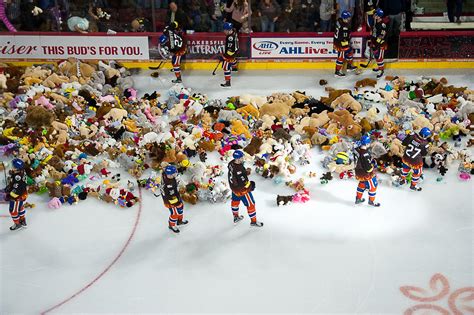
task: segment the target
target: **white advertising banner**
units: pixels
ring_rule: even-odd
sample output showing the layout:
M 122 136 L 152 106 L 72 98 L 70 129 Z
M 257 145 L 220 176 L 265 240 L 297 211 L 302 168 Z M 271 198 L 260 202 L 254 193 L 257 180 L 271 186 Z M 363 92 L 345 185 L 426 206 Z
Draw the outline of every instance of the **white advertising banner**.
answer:
M 142 36 L 69 36 L 19 35 L 11 35 L 11 33 L 6 33 L 9 35 L 0 35 L 0 59 L 65 59 L 69 57 L 75 57 L 79 59 L 103 59 L 126 60 L 149 60 L 149 50 L 148 37 Z
M 332 37 L 279 37 L 255 38 L 251 37 L 251 57 L 254 58 L 277 59 L 290 58 L 314 58 L 329 59 L 334 58 L 338 53 L 334 50 Z M 354 58 L 362 57 L 362 49 L 363 37 L 354 37 L 351 42 L 354 52 Z

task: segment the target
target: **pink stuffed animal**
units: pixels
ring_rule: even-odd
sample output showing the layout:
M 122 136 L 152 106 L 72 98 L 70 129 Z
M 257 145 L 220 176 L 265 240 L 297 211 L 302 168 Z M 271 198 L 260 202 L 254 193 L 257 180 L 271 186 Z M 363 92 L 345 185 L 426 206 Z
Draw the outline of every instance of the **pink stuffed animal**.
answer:
M 149 107 L 146 107 L 144 111 L 144 113 L 148 119 L 152 124 L 156 124 L 156 118 L 151 112 Z
M 51 199 L 48 203 L 48 208 L 53 209 L 59 209 L 62 205 L 62 204 L 59 198 L 55 197 Z
M 40 105 L 44 107 L 49 110 L 52 110 L 56 107 L 52 104 L 51 103 L 49 99 L 48 99 L 43 95 L 35 101 L 35 105 Z
M 306 189 L 305 189 L 301 191 L 300 191 L 293 195 L 293 202 L 305 203 L 310 200 L 309 193 L 310 192 Z

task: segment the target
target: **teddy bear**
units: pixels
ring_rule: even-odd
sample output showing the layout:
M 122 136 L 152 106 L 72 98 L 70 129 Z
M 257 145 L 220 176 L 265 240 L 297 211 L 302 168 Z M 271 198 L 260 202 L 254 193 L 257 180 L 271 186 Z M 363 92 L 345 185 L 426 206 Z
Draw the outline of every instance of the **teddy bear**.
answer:
M 0 89 L 3 90 L 7 90 L 7 79 L 10 78 L 10 74 L 8 73 L 4 73 L 4 71 L 2 70 L 0 70 Z
M 417 114 L 415 118 L 412 122 L 413 130 L 420 130 L 425 127 L 430 128 L 428 129 L 433 130 L 434 127 L 430 120 L 423 115 L 419 114 Z
M 66 60 L 58 64 L 58 69 L 60 73 L 64 75 L 69 77 L 71 81 L 79 82 L 81 84 L 87 84 L 92 75 L 95 71 L 95 67 L 87 63 L 79 61 L 79 60 L 73 57 L 71 57 Z
M 379 93 L 381 94 L 384 102 L 390 106 L 394 106 L 395 105 L 399 102 L 398 98 L 398 94 L 397 90 L 393 89 L 391 91 L 387 91 L 382 89 L 379 89 L 378 92 Z
M 240 96 L 239 99 L 240 104 L 245 105 L 252 105 L 258 109 L 259 108 L 268 101 L 266 96 L 260 96 L 248 94 L 244 94 Z
M 240 114 L 241 114 L 243 118 L 250 116 L 251 116 L 257 119 L 260 117 L 260 113 L 257 108 L 250 104 L 246 105 L 235 110 Z
M 290 104 L 280 100 L 275 100 L 275 101 L 264 103 L 260 108 L 260 115 L 266 115 L 273 116 L 279 119 L 283 117 L 288 117 L 290 112 L 291 105 Z
M 235 135 L 244 135 L 246 139 L 250 139 L 253 137 L 252 136 L 247 126 L 245 126 L 241 120 L 232 120 L 231 123 L 231 133 Z
M 28 78 L 40 79 L 42 81 L 38 82 L 40 83 L 52 73 L 50 69 L 44 69 L 40 66 L 34 66 L 30 67 L 27 67 L 24 72 L 19 79 L 24 80 Z
M 332 109 L 346 109 L 354 113 L 359 113 L 362 109 L 362 105 L 356 100 L 348 93 L 345 93 L 336 98 L 330 105 Z
M 198 195 L 197 193 L 198 189 L 195 184 L 190 183 L 192 184 L 188 184 L 184 187 L 179 187 L 179 192 L 183 201 L 195 205 L 198 201 Z
M 56 73 L 52 73 L 52 74 L 42 81 L 42 85 L 43 85 L 50 88 L 54 88 L 58 86 L 61 86 L 61 84 L 70 82 L 69 81 L 69 78 L 66 76 L 61 76 Z
M 354 121 L 353 117 L 348 111 L 344 109 L 345 110 L 339 110 L 328 114 L 329 118 L 334 121 L 337 122 L 341 129 L 340 135 L 345 135 L 356 138 L 360 136 L 362 131 L 362 127 Z
M 125 109 L 117 108 L 111 108 L 109 112 L 102 117 L 105 119 L 109 119 L 109 118 L 113 121 L 121 121 L 125 118 L 127 117 L 128 113 Z
M 253 137 L 249 144 L 243 149 L 244 151 L 245 152 L 251 156 L 253 156 L 259 151 L 261 144 L 262 146 L 263 141 L 261 137 Z
M 370 78 L 365 78 L 361 80 L 358 80 L 355 84 L 355 88 L 358 88 L 370 86 L 375 87 L 377 83 L 377 80 Z
M 50 126 L 54 118 L 54 114 L 50 111 L 41 106 L 37 106 L 33 105 L 27 108 L 26 112 L 27 112 L 25 121 L 28 126 L 35 129 Z
M 326 91 L 330 92 L 328 97 L 321 97 L 320 99 L 325 105 L 330 106 L 333 101 L 341 95 L 348 93 L 349 94 L 352 92 L 348 89 L 336 90 L 330 88 L 326 88 Z
M 276 200 L 277 206 L 281 206 L 291 204 L 293 199 L 293 195 L 286 196 L 278 195 L 277 196 Z
M 259 128 L 263 130 L 271 129 L 272 124 L 273 125 L 276 118 L 277 117 L 273 116 L 265 114 L 266 115 L 262 115 L 260 119 L 261 124 Z
M 314 114 L 313 113 L 311 117 L 304 117 L 299 123 L 294 126 L 295 131 L 300 134 L 304 134 L 304 128 L 307 127 L 318 128 L 322 127 L 330 121 L 330 118 L 327 111 L 323 111 L 322 113 L 318 114 Z

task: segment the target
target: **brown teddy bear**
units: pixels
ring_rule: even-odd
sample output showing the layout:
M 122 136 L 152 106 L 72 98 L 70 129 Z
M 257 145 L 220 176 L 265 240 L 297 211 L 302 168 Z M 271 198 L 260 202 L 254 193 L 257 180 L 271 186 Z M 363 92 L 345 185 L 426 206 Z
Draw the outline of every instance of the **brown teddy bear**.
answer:
M 236 111 L 244 117 L 249 116 L 251 116 L 257 119 L 260 117 L 260 113 L 258 109 L 252 105 L 248 104 L 249 105 L 246 105 L 237 109 Z
M 377 83 L 377 80 L 370 78 L 365 78 L 356 82 L 355 87 L 358 88 L 370 86 L 375 87 Z
M 361 111 L 363 106 L 348 93 L 344 93 L 346 94 L 343 94 L 338 97 L 330 104 L 331 108 L 337 109 L 338 108 L 346 109 L 352 112 L 353 113 L 357 113 Z
M 330 106 L 333 101 L 341 95 L 348 93 L 351 93 L 351 91 L 347 89 L 337 90 L 332 89 L 330 88 L 326 88 L 326 91 L 329 91 L 329 96 L 327 97 L 321 97 L 320 100 L 323 103 L 328 106 Z
M 54 119 L 54 114 L 50 111 L 41 106 L 37 106 L 34 105 L 27 107 L 27 112 L 25 121 L 28 126 L 34 129 L 38 129 L 43 127 L 50 126 Z
M 346 135 L 354 138 L 358 138 L 361 134 L 362 128 L 358 123 L 354 121 L 353 117 L 348 110 L 339 110 L 328 114 L 330 119 L 338 123 L 341 128 L 340 135 Z
M 258 151 L 259 153 L 260 146 L 261 146 L 263 142 L 262 138 L 258 137 L 253 137 L 249 144 L 243 149 L 245 152 L 251 156 L 254 156 Z

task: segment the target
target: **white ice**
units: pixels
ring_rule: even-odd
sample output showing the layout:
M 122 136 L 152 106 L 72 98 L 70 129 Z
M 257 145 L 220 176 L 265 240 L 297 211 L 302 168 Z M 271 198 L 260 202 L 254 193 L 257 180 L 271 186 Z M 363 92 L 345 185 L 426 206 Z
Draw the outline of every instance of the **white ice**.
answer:
M 451 166 L 444 181 L 436 182 L 437 174 L 427 169 L 422 192 L 388 186 L 388 179 L 382 176 L 376 199 L 383 205 L 379 208 L 354 204 L 356 181 L 335 179 L 326 185 L 321 185 L 318 178 L 305 180 L 312 196 L 310 203 L 276 207 L 276 194 L 290 195 L 294 192 L 283 185 L 276 185 L 254 174 L 252 178 L 258 184 L 255 194 L 258 218 L 266 224 L 262 229 L 250 228 L 248 216 L 238 226 L 233 225 L 230 203 L 185 205 L 185 216 L 191 223 L 178 235 L 173 235 L 167 228 L 168 210 L 149 192 L 143 191 L 142 205 L 127 209 L 90 199 L 73 206 L 64 206 L 57 211 L 46 208 L 46 196 L 32 196 L 28 201 L 36 203 L 37 207 L 27 212 L 28 229 L 11 233 L 7 206 L 1 203 L 0 232 L 0 314 L 43 312 L 74 295 L 76 296 L 55 309 L 54 313 L 294 313 L 401 314 L 417 304 L 437 305 L 448 310 L 448 298 L 456 289 L 474 287 L 473 254 L 473 180 L 464 183 L 457 179 L 457 162 Z M 332 87 L 350 88 L 359 77 L 351 75 L 346 79 L 334 79 L 332 71 L 241 71 L 234 76 L 232 89 L 224 90 L 218 86 L 223 80 L 222 71 L 214 77 L 207 71 L 183 72 L 184 83 L 195 91 L 206 93 L 213 99 L 246 93 L 268 95 L 272 92 L 302 90 L 313 96 L 320 96 L 323 92 L 317 81 L 324 77 Z M 400 286 L 414 286 L 426 289 L 418 294 L 429 298 L 441 292 L 443 282 L 436 282 L 430 287 L 431 276 L 440 273 L 449 281 L 449 294 L 433 302 L 414 301 L 401 293 Z M 156 90 L 163 94 L 171 85 L 172 73 L 162 69 L 160 77 L 154 80 L 145 73 L 135 78 L 141 93 Z M 451 84 L 474 87 L 473 71 L 459 70 L 424 70 L 423 75 L 446 76 Z M 454 304 L 465 314 L 473 314 L 473 296 L 466 299 L 457 299 Z M 320 163 L 322 152 L 312 149 L 313 163 L 299 172 L 315 170 L 322 176 Z M 387 71 L 415 79 L 423 72 L 417 71 Z M 438 314 L 433 310 L 425 314 Z M 366 72 L 362 77 L 374 74 Z

